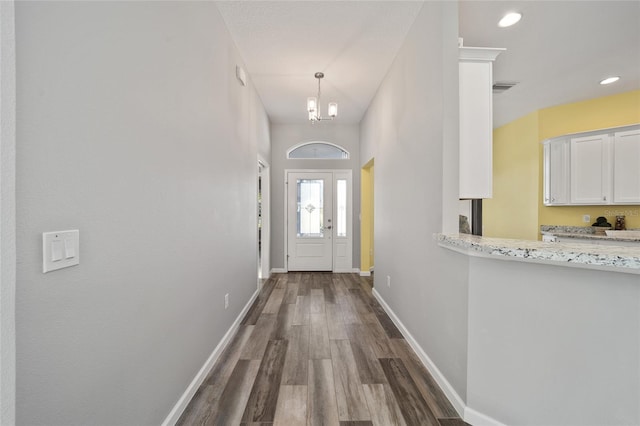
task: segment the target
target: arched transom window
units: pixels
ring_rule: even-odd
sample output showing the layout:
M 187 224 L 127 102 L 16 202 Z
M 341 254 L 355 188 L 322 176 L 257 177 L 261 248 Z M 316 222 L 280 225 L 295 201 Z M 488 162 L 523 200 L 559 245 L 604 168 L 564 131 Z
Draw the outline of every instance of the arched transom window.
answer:
M 299 144 L 291 148 L 287 152 L 287 159 L 349 159 L 349 152 L 338 145 L 327 142 L 319 141 L 314 141 L 312 142 L 307 142 Z

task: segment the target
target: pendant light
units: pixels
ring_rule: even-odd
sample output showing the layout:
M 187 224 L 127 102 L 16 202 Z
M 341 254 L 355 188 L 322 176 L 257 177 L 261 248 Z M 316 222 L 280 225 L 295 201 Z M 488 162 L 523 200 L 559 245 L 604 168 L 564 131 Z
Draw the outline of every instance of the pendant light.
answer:
M 324 76 L 324 73 L 320 72 L 316 72 L 314 76 L 318 81 L 318 90 L 317 97 L 311 97 L 307 98 L 307 106 L 308 116 L 309 120 L 313 123 L 317 121 L 332 120 L 337 116 L 338 103 L 334 102 L 330 102 L 328 105 L 328 118 L 322 118 L 320 111 L 321 80 Z

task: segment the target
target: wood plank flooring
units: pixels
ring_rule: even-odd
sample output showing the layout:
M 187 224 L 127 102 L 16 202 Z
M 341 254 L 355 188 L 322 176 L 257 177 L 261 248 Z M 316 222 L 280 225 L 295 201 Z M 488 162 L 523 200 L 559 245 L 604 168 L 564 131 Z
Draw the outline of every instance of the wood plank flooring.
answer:
M 243 320 L 236 335 L 225 350 L 177 423 L 181 426 L 202 425 L 224 426 L 228 425 L 297 426 L 465 426 L 445 396 L 371 292 L 372 280 L 353 274 L 309 273 L 274 274 L 264 285 L 258 297 Z

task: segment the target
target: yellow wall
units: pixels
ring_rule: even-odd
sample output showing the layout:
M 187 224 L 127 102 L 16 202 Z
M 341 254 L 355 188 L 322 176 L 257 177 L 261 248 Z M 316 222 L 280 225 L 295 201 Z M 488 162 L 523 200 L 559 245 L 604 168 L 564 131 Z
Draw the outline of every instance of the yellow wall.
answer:
M 538 185 L 538 112 L 534 112 L 495 130 L 493 138 L 493 199 L 483 200 L 483 235 L 492 237 L 526 239 L 535 240 L 538 236 L 538 205 L 537 201 Z
M 374 161 L 373 159 L 361 169 L 361 263 L 360 270 L 364 272 L 369 271 L 374 265 L 374 241 L 373 237 L 374 221 Z
M 539 239 L 539 225 L 589 226 L 599 216 L 606 216 L 612 224 L 617 214 L 625 214 L 627 228 L 640 228 L 640 206 L 587 206 L 547 207 L 542 203 L 543 181 L 543 150 L 540 142 L 546 139 L 567 134 L 640 123 L 640 90 L 542 109 L 514 121 L 494 130 L 493 183 L 494 198 L 483 202 L 484 235 L 504 238 Z M 583 223 L 583 215 L 591 215 L 591 223 Z
M 615 95 L 593 99 L 585 101 L 557 106 L 539 110 L 540 123 L 539 130 L 540 141 L 550 138 L 567 134 L 640 123 L 640 90 Z
M 549 138 L 566 134 L 634 124 L 640 123 L 640 90 L 569 104 L 539 110 L 539 140 L 542 141 Z M 625 214 L 627 228 L 640 228 L 640 206 L 561 206 L 548 207 L 543 205 L 541 194 L 538 199 L 539 210 L 538 219 L 538 225 L 554 225 L 587 226 L 594 222 L 597 216 L 606 216 L 611 224 L 615 223 L 615 215 L 620 214 Z M 540 166 L 539 193 L 542 194 L 542 146 L 539 150 Z M 591 223 L 584 223 L 582 217 L 587 214 L 591 216 Z

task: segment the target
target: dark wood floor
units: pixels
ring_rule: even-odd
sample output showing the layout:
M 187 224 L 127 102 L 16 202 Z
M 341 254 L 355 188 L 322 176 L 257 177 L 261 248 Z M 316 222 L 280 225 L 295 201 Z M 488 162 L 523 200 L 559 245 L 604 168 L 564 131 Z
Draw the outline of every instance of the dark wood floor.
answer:
M 364 426 L 368 425 L 447 426 L 465 425 L 393 323 L 372 295 L 371 280 L 354 274 L 308 273 L 275 274 L 265 284 L 262 291 L 242 322 L 237 334 L 224 352 L 180 419 L 178 425 L 313 425 Z

